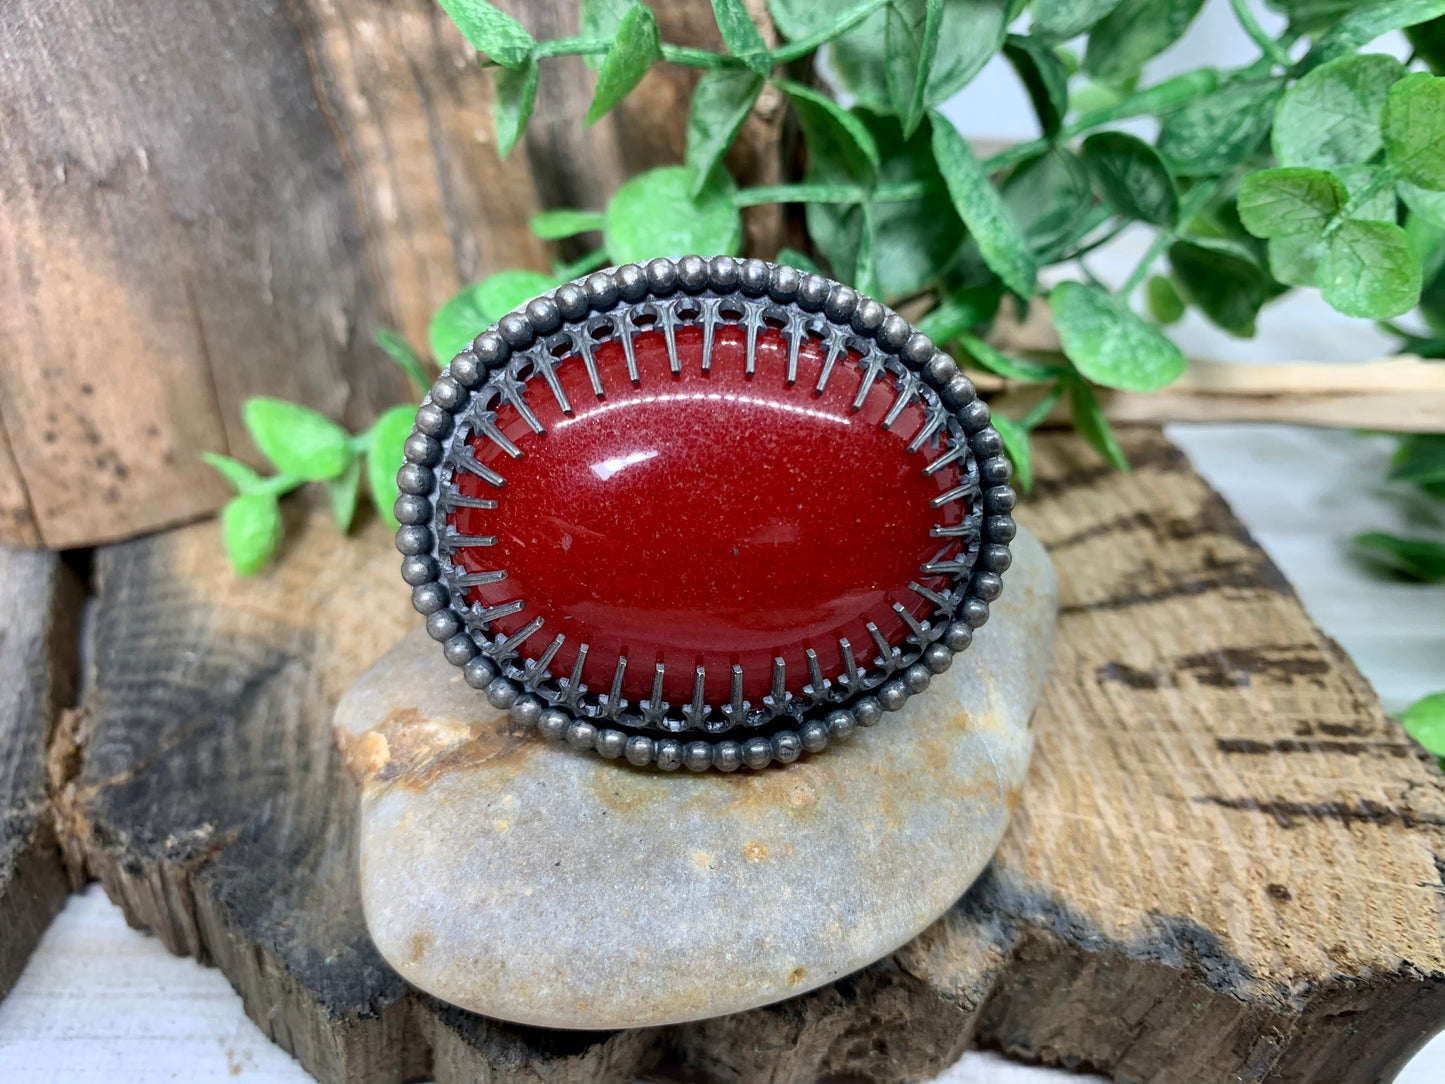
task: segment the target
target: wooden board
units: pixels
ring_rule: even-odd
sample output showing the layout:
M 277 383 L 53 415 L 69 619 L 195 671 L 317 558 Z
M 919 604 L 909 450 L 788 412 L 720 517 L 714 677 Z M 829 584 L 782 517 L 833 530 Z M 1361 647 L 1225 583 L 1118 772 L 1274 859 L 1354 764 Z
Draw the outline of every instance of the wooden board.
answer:
M 74 577 L 55 554 L 0 548 L 0 707 L 0 998 L 8 992 L 41 934 L 64 902 L 69 886 L 51 815 L 47 750 L 64 748 L 66 742 L 54 740 L 62 711 L 73 703 L 80 591 Z
M 526 220 L 544 206 L 599 207 L 624 178 L 644 168 L 681 162 L 688 98 L 698 72 L 662 64 L 614 115 L 583 129 L 594 77 L 577 57 L 547 61 L 529 134 L 505 164 L 497 162 L 490 110 L 492 77 L 433 0 L 131 1 L 123 10 L 97 0 L 16 0 L 0 7 L 0 91 L 5 153 L 0 159 L 0 366 L 0 543 L 75 548 L 193 519 L 219 506 L 228 489 L 197 457 L 207 449 L 257 459 L 238 412 L 245 397 L 292 397 L 357 427 L 410 394 L 399 371 L 372 342 L 377 327 L 392 327 L 423 348 L 430 315 L 462 285 L 503 267 L 547 268 L 553 256 L 577 257 L 582 241 L 552 247 L 531 235 Z M 778 180 L 780 103 L 763 104 L 743 132 L 734 163 L 752 184 Z M 669 40 L 700 45 L 717 40 L 708 5 L 667 0 L 654 4 Z M 511 0 L 503 4 L 542 38 L 576 33 L 573 0 Z M 777 249 L 778 211 L 750 215 L 750 244 L 762 255 Z
M 927 1079 L 976 1042 L 1026 1058 L 1166 1084 L 1325 1080 L 1347 1084 L 1386 1080 L 1445 1014 L 1445 778 L 1383 715 L 1358 672 L 1308 620 L 1286 583 L 1224 505 L 1155 429 L 1128 429 L 1123 439 L 1136 471 L 1117 476 L 1068 435 L 1040 437 L 1038 482 L 1021 515 L 1053 550 L 1064 606 L 1030 782 L 996 862 L 961 902 L 911 945 L 846 980 L 783 1004 L 698 1024 L 642 1032 L 580 1035 L 514 1027 L 453 1010 L 407 988 L 378 958 L 365 935 L 354 885 L 353 796 L 327 734 L 330 709 L 344 686 L 414 621 L 378 525 L 340 541 L 320 511 L 298 507 L 281 565 L 257 581 L 236 581 L 223 569 L 212 524 L 109 547 L 99 552 L 90 741 L 68 794 L 72 842 L 134 923 L 225 970 L 257 1023 L 323 1081 L 475 1080 L 622 1081 L 647 1072 L 722 1082 Z

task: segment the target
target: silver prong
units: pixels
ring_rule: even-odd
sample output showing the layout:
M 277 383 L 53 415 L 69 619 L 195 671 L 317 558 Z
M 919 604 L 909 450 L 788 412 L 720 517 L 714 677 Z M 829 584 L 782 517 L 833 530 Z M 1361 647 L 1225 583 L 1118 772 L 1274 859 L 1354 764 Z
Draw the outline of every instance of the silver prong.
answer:
M 646 725 L 655 726 L 661 723 L 665 716 L 669 705 L 662 698 L 665 664 L 659 661 L 655 667 L 651 698 L 642 705 L 643 719 Z
M 892 606 L 893 610 L 909 629 L 916 641 L 920 643 L 925 642 L 927 638 L 927 632 L 915 617 L 904 607 L 900 603 L 894 602 Z
M 489 411 L 478 416 L 475 421 L 475 425 L 478 431 L 501 448 L 506 454 L 515 459 L 520 459 L 523 455 L 523 451 L 497 428 L 495 413 Z
M 759 332 L 763 326 L 763 318 L 761 309 L 756 306 L 750 306 L 744 321 L 744 326 L 746 333 L 746 348 L 745 375 L 750 378 L 755 374 L 757 338 Z
M 516 655 L 516 648 L 537 632 L 544 625 L 544 619 L 540 616 L 535 618 L 527 625 L 511 636 L 492 645 L 486 650 L 498 663 L 507 661 Z
M 661 307 L 658 321 L 663 333 L 671 371 L 672 375 L 677 376 L 681 375 L 681 362 L 677 349 L 675 335 L 677 322 L 673 306 L 669 305 Z
M 488 607 L 483 607 L 473 611 L 476 618 L 479 622 L 487 623 L 521 611 L 525 606 L 524 600 L 518 599 Z
M 461 495 L 453 489 L 449 489 L 444 492 L 442 503 L 449 509 L 466 508 L 488 510 L 495 510 L 499 504 L 494 500 Z
M 564 414 L 571 415 L 573 410 L 556 373 L 557 361 L 550 357 L 537 361 L 537 367 L 541 372 L 546 383 Z
M 621 693 L 628 661 L 626 655 L 619 655 L 604 713 L 605 717 L 615 720 L 620 711 L 622 704 Z
M 948 452 L 927 464 L 924 468 L 923 473 L 930 476 L 949 464 L 954 462 L 965 456 L 968 450 L 966 443 L 960 440 L 956 440 L 951 445 Z
M 885 364 L 883 358 L 875 351 L 871 349 L 864 361 L 864 375 L 858 391 L 851 406 L 853 413 L 861 410 L 862 406 L 876 379 L 884 370 Z
M 940 405 L 932 405 L 927 408 L 925 424 L 919 430 L 907 447 L 906 451 L 910 454 L 918 452 L 924 445 L 943 424 L 947 414 Z
M 771 695 L 774 701 L 780 701 L 785 693 L 786 666 L 785 659 L 777 656 L 773 661 Z
M 860 687 L 861 675 L 849 640 L 845 636 L 838 639 L 840 656 L 842 660 L 846 676 L 848 688 L 853 691 Z
M 452 583 L 458 587 L 467 588 L 499 582 L 505 579 L 507 575 L 505 570 L 468 573 L 454 577 Z
M 789 341 L 785 382 L 787 386 L 791 387 L 796 383 L 799 353 L 801 342 L 806 333 L 802 318 L 795 314 L 789 321 Z
M 589 647 L 587 643 L 579 645 L 578 654 L 570 675 L 566 680 L 561 702 L 574 708 L 586 689 L 581 682 Z
M 910 582 L 907 586 L 912 591 L 919 596 L 932 603 L 941 610 L 946 610 L 951 606 L 953 599 L 949 596 L 930 589 L 914 582 Z
M 453 552 L 460 549 L 494 546 L 497 541 L 496 536 L 481 536 L 454 534 L 448 534 L 443 537 L 441 548 L 447 552 Z
M 936 561 L 925 563 L 920 570 L 927 576 L 941 576 L 962 575 L 971 571 L 971 565 L 960 558 L 950 561 Z
M 710 371 L 713 346 L 716 328 L 719 322 L 719 310 L 721 303 L 720 299 L 714 298 L 703 301 L 702 306 L 703 310 L 702 321 L 703 333 L 702 356 L 702 372 L 706 373 Z
M 916 396 L 920 383 L 919 377 L 910 370 L 900 379 L 897 391 L 897 396 L 894 403 L 881 423 L 881 427 L 885 430 L 891 428 L 906 406 Z
M 531 688 L 545 679 L 548 667 L 565 640 L 565 635 L 559 633 L 549 644 L 540 657 L 526 665 L 523 681 L 526 686 Z
M 966 482 L 933 498 L 930 503 L 934 509 L 957 500 L 961 500 L 976 493 L 976 486 Z
M 828 350 L 814 392 L 817 396 L 823 394 L 827 383 L 838 359 L 842 357 L 846 350 L 846 341 L 841 331 L 833 329 L 828 337 L 827 344 Z
M 502 370 L 491 378 L 499 389 L 502 399 L 515 409 L 534 433 L 541 435 L 545 430 L 525 399 L 525 384 L 505 370 Z
M 476 475 L 495 488 L 501 488 L 505 483 L 505 479 L 494 470 L 476 459 L 472 452 L 468 450 L 458 454 L 456 460 L 457 469 Z
M 977 524 L 962 523 L 954 526 L 936 525 L 931 528 L 930 534 L 934 537 L 956 537 L 970 539 L 976 538 L 978 531 Z
M 734 663 L 731 667 L 730 680 L 730 701 L 728 706 L 724 709 L 724 713 L 732 725 L 738 725 L 744 721 L 745 717 L 746 706 L 743 697 L 743 676 L 742 667 Z
M 886 666 L 891 663 L 894 653 L 891 646 L 874 623 L 870 621 L 866 623 L 865 627 L 869 633 L 879 653 L 878 664 Z
M 637 329 L 632 318 L 631 310 L 622 312 L 619 322 L 621 333 L 620 337 L 625 356 L 629 379 L 634 386 L 640 385 L 640 380 L 633 339 Z
M 604 399 L 605 395 L 594 353 L 595 347 L 590 335 L 590 330 L 579 336 L 579 352 L 583 361 L 593 393 L 598 400 Z
M 695 677 L 691 703 L 687 711 L 688 718 L 696 725 L 700 723 L 704 714 L 705 669 L 703 665 L 698 665 L 695 670 Z
M 825 685 L 825 681 L 820 662 L 815 649 L 809 648 L 804 651 L 809 673 L 812 696 L 817 697 L 822 696 Z

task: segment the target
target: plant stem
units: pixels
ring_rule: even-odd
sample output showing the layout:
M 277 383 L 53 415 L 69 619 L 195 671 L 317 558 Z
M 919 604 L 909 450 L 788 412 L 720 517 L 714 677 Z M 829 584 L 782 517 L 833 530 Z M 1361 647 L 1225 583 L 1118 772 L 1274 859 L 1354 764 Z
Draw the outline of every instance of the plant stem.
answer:
M 1018 424 L 1026 431 L 1031 431 L 1039 426 L 1045 419 L 1062 397 L 1065 391 L 1065 380 L 1061 379 L 1054 383 L 1044 397 Z
M 781 47 L 771 53 L 771 58 L 775 64 L 784 64 L 801 58 L 827 42 L 841 35 L 886 4 L 889 0 L 864 0 L 847 11 L 835 22 L 813 33 Z
M 1127 299 L 1142 282 L 1166 247 L 1178 237 L 1173 229 L 1160 228 L 1151 244 L 1124 284 L 1117 292 L 1119 296 Z M 1212 198 L 1218 184 L 1218 180 L 1199 183 L 1181 200 L 1178 220 L 1181 224 L 1186 223 Z
M 555 268 L 555 272 L 558 278 L 564 282 L 581 276 L 606 265 L 609 261 L 609 257 L 605 249 L 599 249 L 570 264 L 560 266 Z
M 731 56 L 693 47 L 672 45 L 665 43 L 661 45 L 662 59 L 675 64 L 703 68 L 716 68 L 740 66 L 741 61 Z
M 1380 169 L 1360 191 L 1349 198 L 1347 202 L 1326 225 L 1322 233 L 1322 237 L 1329 237 L 1339 229 L 1340 225 L 1361 208 L 1372 198 L 1384 189 L 1394 186 L 1399 180 L 1393 167 L 1387 165 Z
M 1292 66 L 1292 59 L 1276 40 L 1266 33 L 1247 4 L 1247 0 L 1230 0 L 1235 16 L 1241 27 L 1271 61 L 1287 69 Z
M 573 37 L 555 39 L 536 43 L 532 51 L 532 59 L 537 60 L 572 55 L 606 54 L 613 44 L 607 39 Z M 742 62 L 731 56 L 693 47 L 662 43 L 661 48 L 662 58 L 669 62 L 685 66 L 705 68 L 718 68 L 738 65 Z M 493 62 L 488 61 L 484 66 L 495 66 Z
M 791 184 L 745 188 L 736 192 L 733 197 L 734 206 L 740 208 L 772 203 L 849 203 L 853 204 L 903 202 L 916 200 L 941 189 L 921 180 L 881 186 L 871 191 L 858 186 L 825 184 Z

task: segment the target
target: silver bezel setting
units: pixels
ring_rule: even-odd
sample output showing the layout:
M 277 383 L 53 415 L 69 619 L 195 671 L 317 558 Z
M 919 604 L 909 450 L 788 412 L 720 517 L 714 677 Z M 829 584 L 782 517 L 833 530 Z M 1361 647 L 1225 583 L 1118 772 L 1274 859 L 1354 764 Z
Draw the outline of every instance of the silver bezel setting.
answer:
M 665 769 L 726 770 L 789 762 L 874 724 L 928 686 L 970 642 L 1001 590 L 1014 531 L 1010 466 L 988 411 L 955 363 L 912 325 L 882 304 L 826 277 L 759 260 L 693 256 L 612 267 L 558 287 L 520 307 L 477 336 L 441 374 L 420 406 L 399 476 L 397 547 L 404 556 L 402 572 L 431 636 L 444 644 L 445 655 L 496 708 L 509 710 L 518 724 L 602 756 Z M 703 328 L 705 369 L 715 329 L 732 323 L 746 330 L 749 375 L 757 334 L 774 327 L 791 344 L 790 364 L 805 336 L 813 336 L 827 353 L 816 391 L 821 392 L 840 360 L 855 364 L 865 373 L 854 410 L 877 380 L 890 382 L 896 398 L 885 427 L 912 401 L 921 401 L 928 422 L 906 449 L 915 453 L 931 441 L 947 448 L 928 468 L 957 463 L 962 483 L 933 503 L 967 499 L 963 523 L 934 534 L 962 540 L 958 556 L 920 568 L 920 579 L 947 576 L 948 587 L 938 592 L 910 582 L 909 589 L 933 605 L 925 621 L 894 605 L 910 632 L 896 648 L 876 632 L 867 646 L 838 641 L 842 670 L 830 677 L 808 649 L 809 678 L 800 696 L 787 690 L 785 660 L 775 659 L 770 694 L 756 704 L 742 698 L 741 668 L 733 666 L 730 702 L 711 705 L 702 696 L 706 672 L 697 666 L 691 702 L 671 705 L 660 697 L 664 670 L 656 663 L 652 697 L 634 705 L 619 697 L 628 660 L 621 658 L 609 690 L 593 691 L 580 683 L 586 644 L 571 672 L 552 674 L 548 667 L 564 639 L 558 634 L 530 661 L 519 649 L 546 624 L 540 616 L 508 638 L 492 632 L 491 621 L 521 608 L 523 601 L 485 608 L 464 602 L 469 587 L 506 572 L 468 574 L 450 560 L 456 549 L 488 544 L 487 539 L 458 537 L 447 518 L 466 502 L 451 484 L 458 471 L 470 471 L 499 489 L 505 480 L 471 456 L 467 442 L 474 433 L 491 440 L 515 459 L 522 454 L 491 424 L 495 405 L 510 403 L 537 434 L 544 430 L 525 399 L 531 389 L 553 396 L 564 414 L 572 411 L 555 373 L 561 358 L 579 356 L 598 399 L 606 396 L 592 353 L 603 330 L 621 341 L 635 380 L 631 341 L 642 332 L 659 330 L 666 340 L 674 373 L 681 371 L 673 333 L 689 322 Z

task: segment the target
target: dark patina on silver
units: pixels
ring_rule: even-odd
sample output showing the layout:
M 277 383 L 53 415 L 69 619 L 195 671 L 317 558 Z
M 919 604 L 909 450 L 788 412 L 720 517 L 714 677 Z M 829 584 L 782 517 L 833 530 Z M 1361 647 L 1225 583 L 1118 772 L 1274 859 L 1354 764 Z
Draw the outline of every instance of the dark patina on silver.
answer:
M 399 475 L 397 545 L 414 606 L 465 680 L 521 725 L 580 749 L 666 770 L 759 768 L 792 761 L 875 723 L 928 686 L 971 641 L 1001 591 L 1015 529 L 1009 464 L 987 408 L 957 364 L 905 319 L 871 298 L 822 276 L 754 259 L 690 256 L 615 267 L 560 286 L 502 318 L 453 359 L 420 405 Z M 540 617 L 508 637 L 493 632 L 491 622 L 524 606 L 524 599 L 489 609 L 464 600 L 479 575 L 500 578 L 506 573 L 468 573 L 450 559 L 458 549 L 488 541 L 457 536 L 447 517 L 470 501 L 453 484 L 459 471 L 470 471 L 497 488 L 504 481 L 472 457 L 466 441 L 474 434 L 502 443 L 493 408 L 507 402 L 538 432 L 542 431 L 525 398 L 530 390 L 555 396 L 563 412 L 571 411 L 555 373 L 562 357 L 580 356 L 599 400 L 605 393 L 593 356 L 593 329 L 609 323 L 631 361 L 632 337 L 648 330 L 664 333 L 674 372 L 680 367 L 672 332 L 690 323 L 703 329 L 705 368 L 716 329 L 734 323 L 747 333 L 749 373 L 757 334 L 766 326 L 780 327 L 794 361 L 804 335 L 819 339 L 827 353 L 817 390 L 821 392 L 835 366 L 855 353 L 866 384 L 890 379 L 897 399 L 891 418 L 909 401 L 921 401 L 928 420 L 908 452 L 932 439 L 948 449 L 928 469 L 955 462 L 962 484 L 939 499 L 969 501 L 962 525 L 934 530 L 960 538 L 961 551 L 946 562 L 923 565 L 920 578 L 947 576 L 946 590 L 908 587 L 933 605 L 926 621 L 894 606 L 910 629 L 904 643 L 893 647 L 870 625 L 874 643 L 856 646 L 839 639 L 839 668 L 827 673 L 813 650 L 807 652 L 809 679 L 800 696 L 787 691 L 784 659 L 774 660 L 770 693 L 758 705 L 742 699 L 742 668 L 732 667 L 730 702 L 713 706 L 703 699 L 705 671 L 697 666 L 692 702 L 672 706 L 662 700 L 663 665 L 656 664 L 651 697 L 634 706 L 619 697 L 628 660 L 621 657 L 609 691 L 599 694 L 580 684 L 586 644 L 570 674 L 547 669 L 564 639 L 559 633 L 529 659 L 520 652 L 545 624 Z

